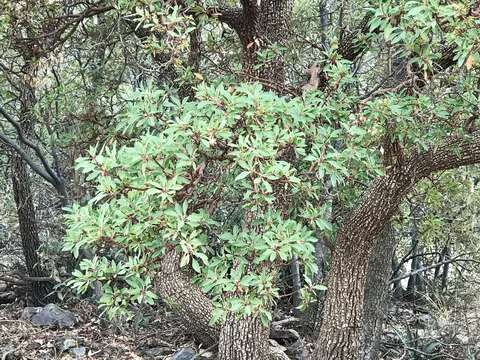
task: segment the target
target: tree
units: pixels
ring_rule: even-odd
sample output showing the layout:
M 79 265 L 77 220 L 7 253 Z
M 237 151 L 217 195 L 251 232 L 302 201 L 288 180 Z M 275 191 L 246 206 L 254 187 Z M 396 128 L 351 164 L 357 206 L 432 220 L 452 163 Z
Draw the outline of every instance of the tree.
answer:
M 349 31 L 342 25 L 321 61 L 319 91 L 288 99 L 255 86 L 229 84 L 200 87 L 195 100 L 187 101 L 170 96 L 166 91 L 147 89 L 133 95 L 133 105 L 118 122 L 118 131 L 128 135 L 128 141 L 94 150 L 78 163 L 95 187 L 97 195 L 86 207 L 74 206 L 68 219 L 69 231 L 66 248 L 77 252 L 81 246 L 95 246 L 108 257 L 85 261 L 72 284 L 83 292 L 98 278 L 106 283 L 102 300 L 112 314 L 122 313 L 127 302 L 152 302 L 154 277 L 160 294 L 185 320 L 198 326 L 199 340 L 210 344 L 219 338 L 220 359 L 265 359 L 270 357 L 267 342 L 271 310 L 277 296 L 276 289 L 279 269 L 296 256 L 303 262 L 306 288 L 313 291 L 310 281 L 314 271 L 313 244 L 317 232 L 335 232 L 328 215 L 334 197 L 350 212 L 339 222 L 328 280 L 323 320 L 314 359 L 372 359 L 379 326 L 379 312 L 371 310 L 383 299 L 394 244 L 387 226 L 404 198 L 418 182 L 436 172 L 480 162 L 480 138 L 475 126 L 478 116 L 478 41 L 477 14 L 469 4 L 399 2 L 394 4 L 374 3 L 357 27 Z M 288 35 L 293 6 L 290 1 L 244 3 L 240 9 L 213 8 L 203 13 L 229 24 L 239 36 L 244 52 L 244 74 L 281 94 L 291 85 L 285 82 Z M 384 55 L 388 61 L 361 61 L 364 55 Z M 357 184 L 368 184 L 365 192 Z M 388 256 L 380 262 L 384 248 Z M 343 22 L 343 10 L 337 17 Z
M 59 3 L 46 4 L 42 2 L 35 4 L 27 2 L 15 2 L 1 5 L 2 15 L 0 19 L 3 57 L 0 65 L 2 84 L 2 104 L 0 104 L 0 140 L 8 150 L 12 165 L 11 174 L 26 267 L 33 286 L 32 294 L 34 303 L 39 304 L 53 300 L 52 293 L 53 287 L 48 278 L 48 274 L 40 262 L 39 251 L 40 244 L 32 186 L 32 171 L 53 186 L 59 195 L 61 206 L 69 204 L 65 181 L 61 173 L 56 147 L 52 146 L 51 163 L 49 153 L 43 149 L 41 141 L 33 140 L 37 124 L 36 110 L 40 93 L 37 88 L 39 73 L 42 67 L 41 62 L 57 50 L 73 35 L 79 24 L 87 18 L 100 14 L 113 8 L 93 5 L 88 6 L 80 13 L 72 16 L 68 14 L 75 6 Z M 4 93 L 7 100 L 4 105 Z

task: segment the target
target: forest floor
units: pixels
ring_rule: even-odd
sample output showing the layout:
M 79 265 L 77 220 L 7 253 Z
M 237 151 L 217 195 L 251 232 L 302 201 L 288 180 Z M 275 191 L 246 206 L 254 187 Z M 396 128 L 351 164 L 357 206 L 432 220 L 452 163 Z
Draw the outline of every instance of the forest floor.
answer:
M 196 349 L 186 328 L 181 324 L 179 320 L 167 312 L 157 313 L 142 324 L 124 326 L 106 323 L 104 319 L 100 317 L 95 307 L 86 303 L 81 302 L 68 308 L 76 315 L 79 323 L 72 328 L 66 329 L 39 327 L 34 326 L 29 322 L 22 319 L 22 308 L 14 304 L 0 305 L 0 360 L 28 359 L 35 360 L 68 359 L 108 359 L 129 360 L 152 359 L 167 359 L 180 348 L 189 347 Z M 85 354 L 80 356 L 75 349 L 80 349 Z M 203 356 L 207 359 L 210 354 L 204 352 Z
M 32 359 L 30 360 L 73 359 L 111 359 L 128 360 L 151 359 L 169 359 L 179 349 L 189 347 L 202 356 L 195 359 L 215 359 L 214 353 L 208 349 L 199 349 L 192 340 L 192 335 L 178 318 L 161 306 L 156 309 L 142 309 L 142 318 L 125 325 L 106 322 L 95 306 L 86 301 L 78 301 L 73 303 L 61 305 L 74 313 L 79 323 L 72 328 L 65 329 L 37 327 L 22 318 L 23 306 L 19 303 L 0 305 L 0 360 Z M 480 298 L 475 295 L 468 296 L 463 293 L 461 298 L 451 300 L 451 303 L 441 305 L 426 302 L 413 307 L 411 303 L 397 303 L 391 306 L 382 340 L 382 359 L 388 360 L 427 359 L 450 359 L 473 360 L 480 359 Z M 305 348 L 312 348 L 308 340 L 304 342 Z

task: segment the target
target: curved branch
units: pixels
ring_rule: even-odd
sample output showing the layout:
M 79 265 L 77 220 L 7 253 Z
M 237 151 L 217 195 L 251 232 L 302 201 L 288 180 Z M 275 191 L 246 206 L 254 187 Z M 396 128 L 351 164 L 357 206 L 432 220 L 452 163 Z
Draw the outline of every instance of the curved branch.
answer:
M 32 167 L 37 173 L 43 177 L 53 185 L 57 188 L 57 186 L 63 183 L 62 179 L 53 171 L 46 160 L 42 152 L 37 145 L 33 143 L 28 139 L 25 136 L 22 129 L 20 124 L 9 115 L 1 105 L 0 107 L 0 114 L 14 127 L 21 142 L 29 147 L 33 149 L 43 166 L 45 171 L 49 174 L 50 180 L 49 180 L 43 175 L 34 168 Z M 5 142 L 11 146 L 28 162 L 26 154 L 22 149 L 22 152 L 18 151 L 16 147 L 9 142 Z M 1 139 L 4 140 L 5 136 Z
M 54 186 L 56 185 L 56 181 L 45 171 L 29 157 L 27 153 L 19 146 L 13 141 L 4 135 L 5 134 L 0 133 L 0 140 L 5 144 L 10 147 L 21 156 L 23 160 L 25 160 L 32 169 L 32 170 L 43 178 L 48 182 Z
M 210 17 L 215 18 L 219 21 L 229 26 L 233 29 L 238 33 L 243 28 L 244 18 L 244 13 L 241 8 L 233 7 L 214 7 L 207 9 L 206 14 Z
M 416 160 L 417 164 L 417 176 L 426 177 L 432 173 L 435 172 L 453 169 L 458 167 L 480 163 L 480 131 L 476 131 L 466 138 L 465 137 L 453 136 L 440 146 L 432 148 L 428 151 L 411 160 L 412 161 Z
M 161 298 L 181 316 L 185 322 L 193 327 L 194 331 L 194 337 L 199 341 L 208 346 L 215 344 L 219 337 L 221 328 L 209 325 L 213 309 L 212 301 L 201 291 L 201 289 L 192 283 L 190 277 L 180 269 L 180 255 L 177 251 L 173 250 L 166 253 L 162 259 L 160 265 L 160 271 L 156 279 L 156 285 L 159 291 Z

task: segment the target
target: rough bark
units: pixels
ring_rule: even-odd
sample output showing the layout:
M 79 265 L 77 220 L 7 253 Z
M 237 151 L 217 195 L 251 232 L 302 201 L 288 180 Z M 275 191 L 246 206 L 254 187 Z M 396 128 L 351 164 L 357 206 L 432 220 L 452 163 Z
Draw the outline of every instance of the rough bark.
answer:
M 315 284 L 319 284 L 322 282 L 325 275 L 325 267 L 326 259 L 329 254 L 329 250 L 324 239 L 320 238 L 319 238 L 315 244 L 315 256 L 316 264 L 318 268 L 318 270 L 314 277 L 314 282 Z
M 269 327 L 265 327 L 257 317 L 236 318 L 234 314 L 229 314 L 226 321 L 223 325 L 210 325 L 209 322 L 211 318 L 213 309 L 212 301 L 195 285 L 191 281 L 191 276 L 180 268 L 180 254 L 174 250 L 170 250 L 163 258 L 160 264 L 160 268 L 155 282 L 157 290 L 161 297 L 183 320 L 188 327 L 193 330 L 192 334 L 196 340 L 206 346 L 213 346 L 219 343 L 219 358 L 225 360 L 245 360 L 254 359 L 261 360 L 265 359 L 272 360 L 288 360 L 287 356 L 278 348 L 269 345 Z
M 236 9 L 227 8 L 213 10 L 219 20 L 225 23 L 234 29 L 238 35 L 241 42 L 244 54 L 244 73 L 247 80 L 259 81 L 263 83 L 271 83 L 283 85 L 285 79 L 284 62 L 281 55 L 276 55 L 264 64 L 260 60 L 258 55 L 259 51 L 267 49 L 270 45 L 285 45 L 289 35 L 291 18 L 293 6 L 293 0 L 242 0 L 242 9 Z
M 180 270 L 180 254 L 175 251 L 170 251 L 164 257 L 161 263 L 159 273 L 156 279 L 156 283 L 159 294 L 166 303 L 175 310 L 178 315 L 182 317 L 186 324 L 193 329 L 193 334 L 196 340 L 208 346 L 215 344 L 219 337 L 220 331 L 219 327 L 209 325 L 213 308 L 211 301 L 199 288 L 192 283 L 189 276 Z
M 14 155 L 13 161 L 13 171 L 12 178 L 14 197 L 16 205 L 23 253 L 27 270 L 29 277 L 37 278 L 43 278 L 49 275 L 42 267 L 38 254 L 38 250 L 40 246 L 33 197 L 30 180 L 26 163 L 18 155 Z M 41 305 L 53 301 L 52 296 L 48 296 L 52 291 L 52 286 L 50 282 L 32 282 L 32 300 L 35 305 Z
M 225 323 L 222 327 L 220 335 L 218 356 L 219 360 L 266 360 L 270 358 L 268 340 L 269 332 L 269 328 L 264 326 L 258 317 L 252 317 L 238 318 L 233 314 L 229 314 Z
M 383 324 L 388 307 L 388 288 L 392 270 L 391 265 L 396 245 L 396 241 L 391 224 L 387 224 L 382 233 L 375 242 L 368 265 L 365 293 L 365 300 L 363 320 L 363 341 L 361 345 L 362 352 L 361 357 L 362 360 L 374 360 L 378 359 L 378 348 Z
M 320 360 L 361 359 L 363 336 L 362 326 L 365 312 L 365 292 L 367 281 L 368 264 L 374 250 L 375 239 L 394 214 L 403 198 L 415 185 L 419 180 L 436 171 L 451 169 L 480 162 L 480 136 L 477 131 L 470 140 L 453 137 L 443 144 L 426 152 L 415 155 L 406 161 L 395 165 L 388 174 L 375 180 L 370 188 L 361 199 L 358 207 L 352 211 L 339 230 L 327 284 L 328 290 L 324 307 L 323 321 L 313 358 Z
M 28 275 L 33 278 L 41 278 L 48 277 L 48 273 L 43 269 L 38 254 L 40 243 L 36 219 L 36 216 L 30 177 L 27 164 L 22 156 L 15 152 L 12 156 L 12 179 L 14 198 L 16 206 L 23 252 Z M 26 134 L 27 136 L 33 132 L 33 123 L 30 116 L 30 112 L 36 102 L 34 89 L 26 82 L 22 86 L 20 113 L 20 123 L 18 124 L 19 130 L 19 146 L 26 154 L 30 150 L 25 146 L 21 140 L 21 134 Z M 32 282 L 32 299 L 34 304 L 41 305 L 53 301 L 54 297 L 49 295 L 53 290 L 51 282 Z M 31 68 L 27 60 L 26 73 L 30 77 Z

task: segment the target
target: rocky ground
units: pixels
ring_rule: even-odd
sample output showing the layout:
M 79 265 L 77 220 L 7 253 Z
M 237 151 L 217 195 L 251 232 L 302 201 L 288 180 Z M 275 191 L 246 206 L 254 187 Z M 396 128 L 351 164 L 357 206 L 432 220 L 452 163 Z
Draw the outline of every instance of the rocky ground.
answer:
M 181 321 L 163 307 L 142 309 L 142 316 L 128 324 L 106 322 L 94 305 L 85 300 L 62 303 L 60 307 L 42 308 L 52 310 L 46 314 L 31 308 L 25 308 L 20 302 L 0 305 L 0 360 L 29 359 L 33 360 L 62 359 L 117 359 L 121 360 L 158 359 L 170 360 L 215 359 L 215 349 L 203 349 L 196 346 L 188 330 Z M 480 298 L 476 294 L 463 294 L 457 298 L 451 297 L 448 304 L 431 303 L 424 301 L 415 304 L 409 303 L 395 303 L 390 307 L 381 345 L 382 353 L 381 359 L 388 360 L 449 359 L 480 360 Z M 314 337 L 303 338 L 292 345 L 291 341 L 301 333 L 298 320 L 283 320 L 277 322 L 283 325 L 272 332 L 277 341 L 290 348 L 283 348 L 292 359 L 303 359 L 292 354 L 292 347 L 301 345 L 307 353 L 311 346 Z
M 98 315 L 94 307 L 85 303 L 79 303 L 69 308 L 76 318 L 76 323 L 73 327 L 43 326 L 33 325 L 31 320 L 25 319 L 25 311 L 14 304 L 4 305 L 0 308 L 0 360 L 28 359 L 35 360 L 68 359 L 113 359 L 126 360 L 149 359 L 164 359 L 187 360 L 193 357 L 187 355 L 194 351 L 205 359 L 212 358 L 212 353 L 197 348 L 189 339 L 188 331 L 177 320 L 168 313 L 162 312 L 140 326 L 130 325 L 126 327 L 118 325 L 108 325 Z

